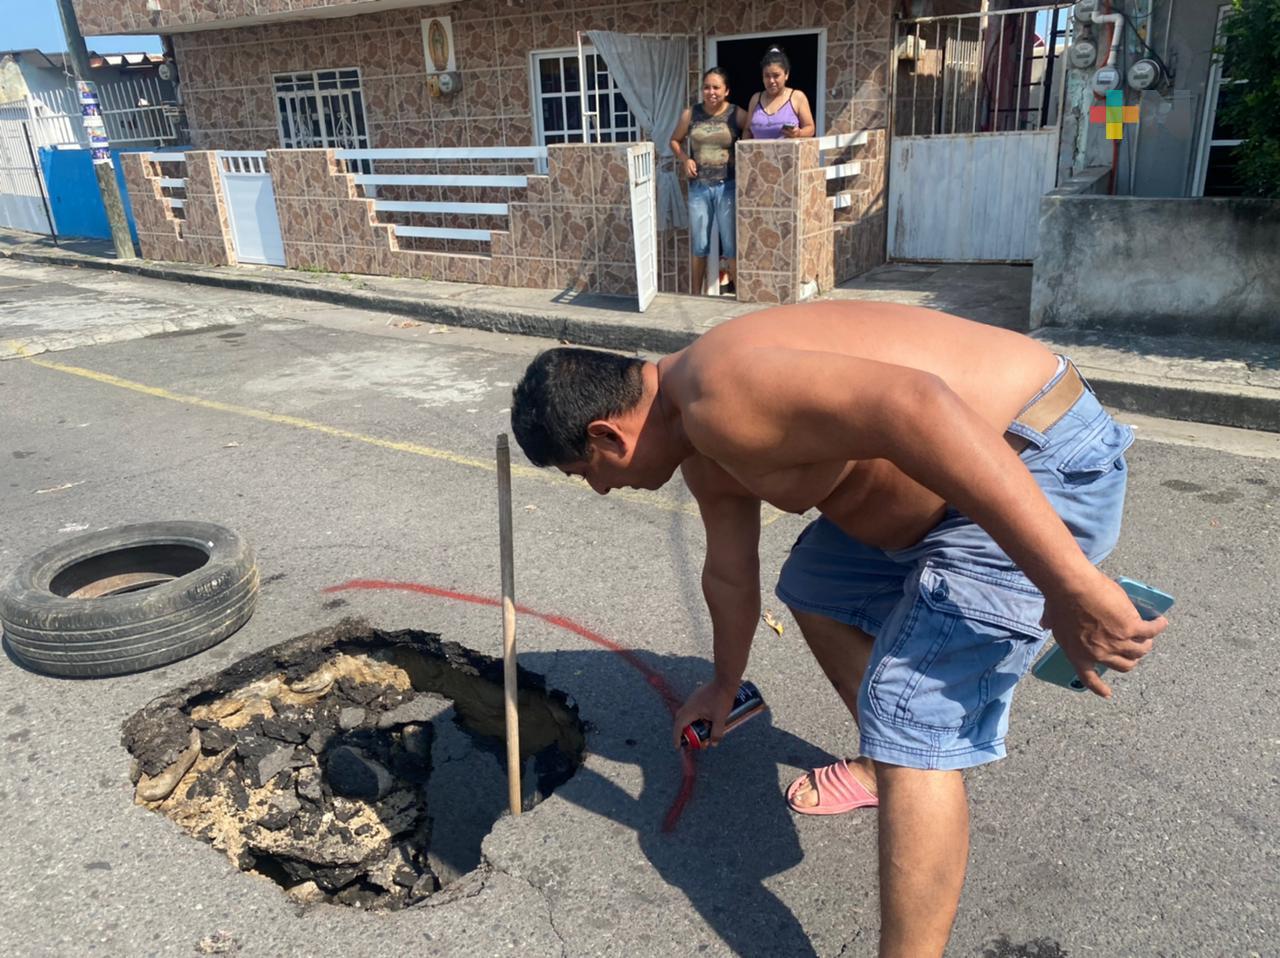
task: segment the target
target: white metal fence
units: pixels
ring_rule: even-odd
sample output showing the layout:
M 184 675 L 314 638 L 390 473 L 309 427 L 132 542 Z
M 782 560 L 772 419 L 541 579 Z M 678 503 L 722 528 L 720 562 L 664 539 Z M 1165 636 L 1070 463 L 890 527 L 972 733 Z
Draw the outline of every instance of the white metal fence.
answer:
M 636 275 L 636 286 L 639 312 L 645 312 L 655 296 L 658 286 L 658 256 L 657 251 L 655 153 L 652 143 L 644 143 L 628 148 L 631 213 Z
M 859 161 L 843 158 L 852 148 L 866 145 L 868 138 L 866 131 L 860 131 L 855 133 L 835 134 L 819 138 L 818 143 L 826 179 L 828 183 L 835 183 L 836 192 L 828 197 L 831 207 L 836 210 L 850 207 L 853 201 L 852 186 L 844 182 L 861 174 L 861 165 Z
M 375 196 L 375 212 L 391 215 L 396 237 L 443 241 L 488 243 L 493 229 L 480 226 L 494 217 L 507 217 L 509 210 L 509 191 L 525 189 L 534 162 L 547 160 L 546 147 L 494 147 L 486 148 L 388 149 L 336 149 L 334 157 L 347 163 L 348 170 L 355 173 L 355 183 L 365 189 L 365 196 Z M 456 172 L 460 163 L 470 167 L 504 168 L 502 172 Z M 419 225 L 422 219 L 441 221 L 446 225 Z M 407 172 L 425 168 L 444 172 Z M 381 172 L 390 165 L 397 172 Z M 425 192 L 430 199 L 417 199 Z M 524 172 L 509 172 L 524 166 Z
M 33 157 L 35 151 L 43 144 L 38 137 L 38 132 L 30 127 L 31 112 L 26 99 L 0 104 L 0 226 L 33 232 L 50 233 L 50 227 L 43 196 L 41 173 Z
M 152 152 L 142 154 L 144 160 L 161 165 L 161 176 L 157 181 L 174 216 L 179 219 L 185 219 L 186 181 L 186 154 L 175 152 Z
M 899 21 L 894 59 L 907 70 L 894 70 L 894 136 L 908 136 L 1035 131 L 1055 124 L 1067 72 L 1062 56 L 1068 34 L 1070 4 L 1059 3 L 1013 9 L 935 16 Z
M 174 104 L 165 102 L 163 89 L 154 77 L 97 84 L 100 107 L 109 140 L 114 147 L 176 144 L 178 136 L 173 117 Z M 32 124 L 43 144 L 49 146 L 89 146 L 83 126 L 78 92 L 72 88 L 36 92 L 31 97 Z

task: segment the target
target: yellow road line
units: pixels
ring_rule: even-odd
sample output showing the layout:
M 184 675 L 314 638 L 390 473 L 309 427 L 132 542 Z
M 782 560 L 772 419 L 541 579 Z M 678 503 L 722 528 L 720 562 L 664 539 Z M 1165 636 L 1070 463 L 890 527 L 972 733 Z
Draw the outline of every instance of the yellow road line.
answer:
M 492 472 L 496 469 L 495 463 L 424 445 L 381 438 L 297 417 L 179 393 L 130 380 L 110 374 L 30 356 L 19 346 L 18 353 L 33 365 L 164 400 L 364 443 L 379 448 L 416 455 L 465 467 Z M 641 491 L 620 489 L 610 492 L 612 496 L 668 512 L 697 515 L 698 510 L 695 502 L 678 502 Z M 511 470 L 513 477 L 542 481 L 564 487 L 582 488 L 581 481 L 565 477 L 553 471 L 513 464 Z M 766 514 L 761 522 L 765 527 L 785 514 L 766 506 Z

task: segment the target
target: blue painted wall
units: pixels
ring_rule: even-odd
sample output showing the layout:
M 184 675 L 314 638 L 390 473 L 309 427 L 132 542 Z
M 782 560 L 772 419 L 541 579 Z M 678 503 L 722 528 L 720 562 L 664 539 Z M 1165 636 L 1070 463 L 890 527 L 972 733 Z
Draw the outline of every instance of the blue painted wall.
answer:
M 41 148 L 40 159 L 49 193 L 50 205 L 59 236 L 110 239 L 110 231 L 89 152 L 83 149 L 61 150 Z M 113 162 L 126 216 L 133 239 L 137 242 L 137 234 L 128 194 L 124 181 L 119 150 L 112 150 Z M 141 152 L 136 150 L 123 152 Z

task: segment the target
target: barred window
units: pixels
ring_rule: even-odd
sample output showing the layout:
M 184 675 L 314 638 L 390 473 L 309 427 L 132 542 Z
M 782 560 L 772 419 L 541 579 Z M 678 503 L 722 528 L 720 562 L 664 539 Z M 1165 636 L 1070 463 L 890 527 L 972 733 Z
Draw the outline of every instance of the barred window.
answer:
M 576 48 L 572 50 L 539 52 L 533 54 L 533 99 L 537 145 L 583 142 L 583 82 Z M 584 47 L 586 110 L 597 115 L 589 121 L 592 142 L 632 142 L 640 139 L 640 128 L 609 72 L 604 60 L 590 47 Z

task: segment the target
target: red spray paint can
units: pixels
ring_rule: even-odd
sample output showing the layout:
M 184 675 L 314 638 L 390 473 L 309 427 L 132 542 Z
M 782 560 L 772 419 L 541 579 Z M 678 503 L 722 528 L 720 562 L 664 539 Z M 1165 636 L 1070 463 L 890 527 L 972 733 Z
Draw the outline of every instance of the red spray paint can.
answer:
M 767 707 L 760 692 L 751 681 L 743 681 L 739 688 L 727 717 L 725 729 L 727 733 L 752 717 L 764 711 Z M 710 746 L 711 724 L 704 720 L 698 720 L 685 727 L 682 733 L 682 746 L 691 750 L 700 750 Z

